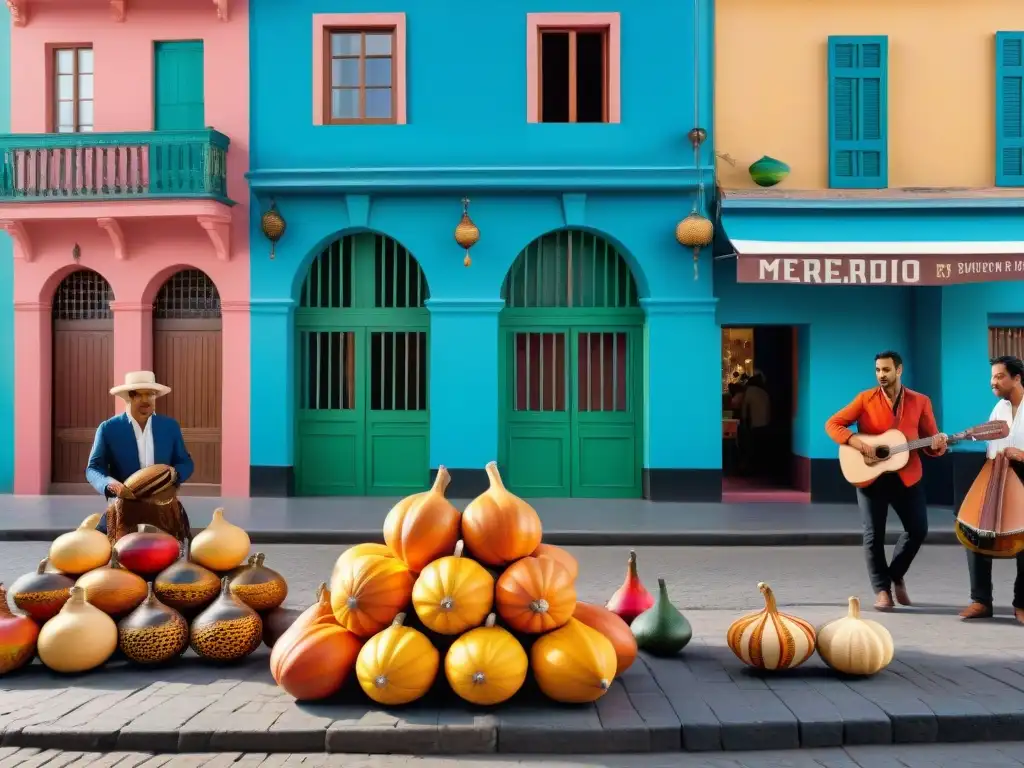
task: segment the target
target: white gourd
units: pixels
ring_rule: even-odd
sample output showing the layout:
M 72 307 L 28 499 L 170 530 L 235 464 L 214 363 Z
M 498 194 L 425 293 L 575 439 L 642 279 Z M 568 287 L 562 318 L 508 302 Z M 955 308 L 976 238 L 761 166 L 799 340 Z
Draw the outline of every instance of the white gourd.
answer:
M 824 624 L 817 632 L 817 649 L 821 657 L 830 668 L 845 674 L 864 676 L 874 675 L 886 668 L 894 657 L 894 646 L 892 636 L 883 625 L 875 621 L 861 617 L 858 597 L 850 597 L 848 615 Z

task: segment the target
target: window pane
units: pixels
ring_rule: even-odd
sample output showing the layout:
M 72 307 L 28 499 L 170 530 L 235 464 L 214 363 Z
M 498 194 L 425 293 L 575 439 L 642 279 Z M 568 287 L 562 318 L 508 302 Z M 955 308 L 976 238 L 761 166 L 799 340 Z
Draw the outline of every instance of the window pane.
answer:
M 386 58 L 367 58 L 365 61 L 365 85 L 370 86 L 391 86 L 392 59 L 388 57 Z
M 74 71 L 74 51 L 70 49 L 61 49 L 57 51 L 57 74 L 72 74 Z
M 336 59 L 332 60 L 332 81 L 331 85 L 335 87 L 356 87 L 360 84 L 359 79 L 359 59 L 353 58 L 347 58 L 345 59 Z
M 70 100 L 74 98 L 74 75 L 58 75 L 58 87 L 57 91 L 58 95 L 58 99 L 65 100 Z
M 89 74 L 79 75 L 79 99 L 93 99 L 93 75 Z
M 366 118 L 381 119 L 386 119 L 392 117 L 391 110 L 392 90 L 388 88 L 381 89 L 366 89 Z
M 93 125 L 93 102 L 90 100 L 84 100 L 79 102 L 78 108 L 79 122 L 80 125 Z
M 62 126 L 74 126 L 74 103 L 70 101 L 59 102 L 58 109 L 58 124 Z
M 337 119 L 355 119 L 360 117 L 359 110 L 359 93 L 358 89 L 334 89 L 332 92 L 332 118 Z
M 570 120 L 569 103 L 569 37 L 568 33 L 552 32 L 543 32 L 541 36 L 541 58 L 540 62 L 541 88 L 541 121 L 547 123 L 564 123 Z
M 361 55 L 361 35 L 358 33 L 331 33 L 331 56 Z
M 365 54 L 369 56 L 376 55 L 391 55 L 392 33 L 384 34 L 366 34 L 366 47 Z
M 91 48 L 78 49 L 78 73 L 89 74 L 93 73 L 93 52 Z

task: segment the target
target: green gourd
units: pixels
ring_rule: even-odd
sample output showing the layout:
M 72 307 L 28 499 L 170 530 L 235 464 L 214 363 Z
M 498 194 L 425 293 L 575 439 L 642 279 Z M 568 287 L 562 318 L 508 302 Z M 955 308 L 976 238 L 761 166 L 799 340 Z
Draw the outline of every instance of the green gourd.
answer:
M 671 656 L 682 650 L 690 641 L 693 633 L 690 623 L 672 603 L 669 598 L 664 578 L 658 578 L 659 589 L 657 598 L 653 606 L 635 618 L 630 627 L 637 642 L 638 648 L 655 656 Z

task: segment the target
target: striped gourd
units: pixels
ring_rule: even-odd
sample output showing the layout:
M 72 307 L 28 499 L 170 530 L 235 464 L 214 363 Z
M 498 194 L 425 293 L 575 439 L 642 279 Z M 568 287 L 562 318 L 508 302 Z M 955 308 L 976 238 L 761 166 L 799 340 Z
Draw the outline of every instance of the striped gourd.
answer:
M 814 627 L 804 620 L 778 611 L 775 597 L 770 587 L 761 581 L 757 586 L 765 599 L 765 609 L 740 618 L 731 625 L 727 633 L 728 645 L 739 659 L 751 666 L 768 670 L 792 669 L 803 663 L 815 652 L 816 635 Z

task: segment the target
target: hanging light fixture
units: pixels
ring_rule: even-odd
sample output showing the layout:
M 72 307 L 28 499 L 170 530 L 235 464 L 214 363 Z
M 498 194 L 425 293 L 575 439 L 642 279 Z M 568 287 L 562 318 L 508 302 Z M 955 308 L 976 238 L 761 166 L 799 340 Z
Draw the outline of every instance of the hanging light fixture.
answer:
M 274 259 L 275 255 L 276 245 L 286 231 L 286 222 L 276 208 L 276 202 L 272 200 L 270 209 L 264 213 L 261 219 L 261 228 L 263 233 L 271 243 L 270 259 Z
M 714 241 L 714 225 L 703 213 L 705 207 L 704 194 L 704 183 L 701 162 L 701 147 L 707 136 L 707 131 L 700 126 L 699 102 L 700 98 L 700 0 L 693 0 L 694 36 L 694 81 L 693 85 L 694 97 L 694 114 L 696 126 L 689 131 L 687 136 L 691 143 L 694 153 L 694 160 L 698 181 L 698 190 L 691 213 L 677 224 L 675 232 L 677 241 L 685 247 L 693 248 L 694 281 L 699 278 L 699 257 L 701 249 L 708 246 Z
M 472 262 L 470 254 L 470 249 L 480 240 L 480 230 L 473 222 L 468 213 L 470 201 L 467 197 L 462 199 L 463 210 L 461 219 L 456 228 L 454 234 L 457 244 L 466 251 L 463 263 L 465 267 L 469 267 Z

